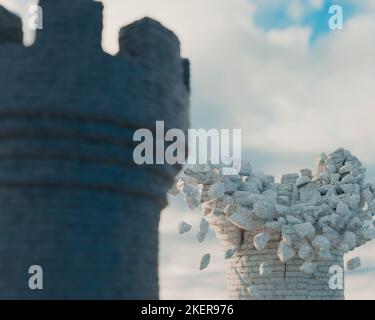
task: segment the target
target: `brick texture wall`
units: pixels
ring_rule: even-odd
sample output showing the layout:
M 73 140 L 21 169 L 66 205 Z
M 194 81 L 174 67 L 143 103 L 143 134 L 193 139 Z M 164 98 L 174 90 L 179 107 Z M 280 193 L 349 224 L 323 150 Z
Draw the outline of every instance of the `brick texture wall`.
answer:
M 280 261 L 277 255 L 277 252 L 281 238 L 280 232 L 274 232 L 266 248 L 262 251 L 258 251 L 254 246 L 253 241 L 255 235 L 263 230 L 262 229 L 244 233 L 223 216 L 215 216 L 212 214 L 206 217 L 221 243 L 225 251 L 232 248 L 240 248 L 232 258 L 228 259 L 226 272 L 228 291 L 228 295 L 229 299 L 251 300 L 255 299 L 274 300 L 344 300 L 344 287 L 340 290 L 333 290 L 329 288 L 329 279 L 333 276 L 329 272 L 329 268 L 333 265 L 339 266 L 344 270 L 343 256 L 336 256 L 331 260 L 319 260 L 319 265 L 317 271 L 313 274 L 308 274 L 300 271 L 303 260 L 296 257 L 290 260 L 285 264 Z M 267 274 L 260 274 L 260 265 L 265 261 L 269 264 L 271 273 Z M 248 286 L 256 286 L 260 296 L 255 297 L 250 295 L 248 291 Z M 290 233 L 292 241 L 298 241 L 299 238 L 297 234 Z
M 121 29 L 120 37 L 120 51 L 115 57 L 104 53 L 101 47 L 102 17 L 102 3 L 86 0 L 63 1 L 41 0 L 44 16 L 44 29 L 37 32 L 36 41 L 30 48 L 22 46 L 21 20 L 4 9 L 0 10 L 0 251 L 0 298 L 32 298 L 158 299 L 158 277 L 157 273 L 159 212 L 166 204 L 166 193 L 180 167 L 176 166 L 136 166 L 133 161 L 133 133 L 138 128 L 154 129 L 156 120 L 164 120 L 166 127 L 188 129 L 189 81 L 188 61 L 180 57 L 179 42 L 174 34 L 152 19 L 146 18 Z M 44 272 L 44 290 L 32 291 L 28 288 L 28 267 L 35 264 L 41 265 Z

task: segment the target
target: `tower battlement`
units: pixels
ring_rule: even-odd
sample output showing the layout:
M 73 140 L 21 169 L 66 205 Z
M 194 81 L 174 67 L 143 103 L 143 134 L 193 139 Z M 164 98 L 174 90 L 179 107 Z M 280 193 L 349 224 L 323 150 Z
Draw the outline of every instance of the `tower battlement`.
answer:
M 120 29 L 119 38 L 120 50 L 120 54 L 135 57 L 133 56 L 141 57 L 145 59 L 155 59 L 157 58 L 162 60 L 169 59 L 173 60 L 180 57 L 180 42 L 174 33 L 162 26 L 159 22 L 148 17 L 146 17 Z
M 13 42 L 22 42 L 23 36 L 22 26 L 22 22 L 20 18 L 16 15 L 10 12 L 0 5 L 0 43 Z
M 102 14 L 104 5 L 100 2 L 95 2 L 91 0 L 60 1 L 52 0 L 40 0 L 39 4 L 43 11 L 43 29 L 37 31 L 36 44 L 43 43 L 44 45 L 57 46 L 63 46 L 72 45 L 84 47 L 87 51 L 89 46 L 97 47 L 101 47 L 101 37 L 103 26 L 103 19 Z

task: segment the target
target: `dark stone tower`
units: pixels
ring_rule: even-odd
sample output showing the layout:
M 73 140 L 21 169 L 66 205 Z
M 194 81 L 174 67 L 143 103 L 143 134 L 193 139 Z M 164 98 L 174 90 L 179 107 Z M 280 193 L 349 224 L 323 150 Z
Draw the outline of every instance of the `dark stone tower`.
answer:
M 189 73 L 188 62 L 180 57 L 179 41 L 174 34 L 152 19 L 146 18 L 123 28 L 120 33 L 120 50 L 117 56 L 110 56 L 101 50 L 102 4 L 88 0 L 61 1 L 41 0 L 44 16 L 44 30 L 38 30 L 35 45 L 25 48 L 22 43 L 21 20 L 0 7 L 0 261 L 0 298 L 45 299 L 89 299 L 154 299 L 158 298 L 158 280 L 157 273 L 159 213 L 166 204 L 166 193 L 180 167 L 169 166 L 136 166 L 133 161 L 133 133 L 138 128 L 155 128 L 155 120 L 165 120 L 165 127 L 188 129 Z M 28 270 L 31 265 L 41 265 L 44 273 L 44 290 L 30 290 L 28 286 Z

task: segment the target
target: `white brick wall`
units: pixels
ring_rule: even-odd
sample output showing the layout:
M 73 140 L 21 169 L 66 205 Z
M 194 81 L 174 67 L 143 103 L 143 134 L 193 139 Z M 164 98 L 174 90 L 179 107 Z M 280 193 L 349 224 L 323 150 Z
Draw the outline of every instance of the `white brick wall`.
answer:
M 245 232 L 243 238 L 243 243 L 240 247 L 242 237 L 241 235 L 242 231 L 231 223 L 226 220 L 224 215 L 218 217 L 210 215 L 206 217 L 210 222 L 211 228 L 214 230 L 222 244 L 225 251 L 231 248 L 240 246 L 235 255 L 227 261 L 227 271 L 228 297 L 231 299 L 241 299 L 245 300 L 260 299 L 275 299 L 279 300 L 290 299 L 301 299 L 340 300 L 344 299 L 344 290 L 334 290 L 330 289 L 328 283 L 331 276 L 328 271 L 331 265 L 340 265 L 344 271 L 343 256 L 335 256 L 335 260 L 325 261 L 319 261 L 319 266 L 314 274 L 308 274 L 300 271 L 299 269 L 303 262 L 303 260 L 296 258 L 289 260 L 286 265 L 280 261 L 277 255 L 277 251 L 281 237 L 279 232 L 274 233 L 266 249 L 261 252 L 257 251 L 253 244 L 253 236 L 261 231 L 260 229 L 255 232 Z M 271 273 L 266 275 L 259 274 L 259 265 L 266 260 L 270 264 Z M 247 288 L 252 285 L 255 285 L 261 297 L 253 297 L 248 293 Z

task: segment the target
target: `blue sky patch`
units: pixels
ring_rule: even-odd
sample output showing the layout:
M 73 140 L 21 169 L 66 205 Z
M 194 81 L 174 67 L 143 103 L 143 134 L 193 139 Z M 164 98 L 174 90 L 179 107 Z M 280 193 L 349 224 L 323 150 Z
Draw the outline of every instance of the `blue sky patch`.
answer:
M 319 37 L 330 31 L 328 24 L 329 18 L 330 18 L 329 9 L 332 5 L 338 5 L 342 6 L 343 10 L 344 25 L 352 17 L 361 11 L 358 1 L 352 0 L 327 0 L 323 1 L 323 5 L 319 8 L 312 6 L 312 1 L 304 0 L 297 1 L 291 0 L 273 0 L 269 1 L 259 0 L 249 0 L 256 4 L 255 21 L 257 25 L 267 31 L 274 29 L 283 29 L 295 26 L 309 26 L 312 30 L 312 34 L 310 40 L 312 44 Z

